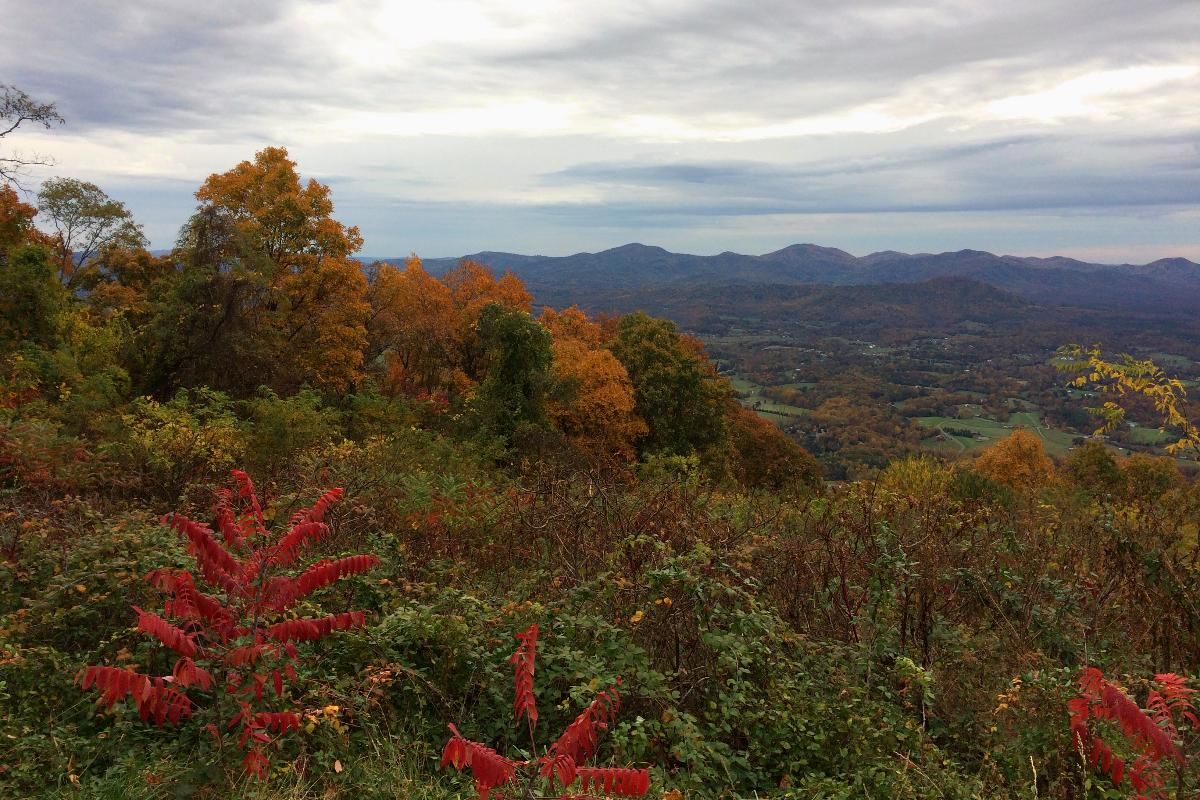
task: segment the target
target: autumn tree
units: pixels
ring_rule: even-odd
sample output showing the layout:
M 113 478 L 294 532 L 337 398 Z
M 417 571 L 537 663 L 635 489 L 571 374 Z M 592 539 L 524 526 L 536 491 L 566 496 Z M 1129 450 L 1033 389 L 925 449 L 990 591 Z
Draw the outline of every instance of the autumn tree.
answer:
M 1136 453 L 1121 461 L 1120 468 L 1126 498 L 1129 502 L 1137 504 L 1153 504 L 1159 502 L 1168 491 L 1182 483 L 1182 476 L 1175 461 L 1170 458 L 1141 453 Z
M 560 311 L 548 307 L 544 308 L 539 319 L 542 325 L 549 331 L 556 342 L 570 340 L 578 341 L 590 348 L 599 348 L 613 336 L 606 335 L 600 323 L 592 320 L 575 304 Z
M 90 265 L 94 258 L 109 248 L 143 248 L 147 243 L 143 231 L 124 204 L 110 197 L 96 184 L 71 178 L 52 178 L 44 183 L 38 194 L 38 209 L 54 230 L 54 248 L 60 280 L 72 289 L 87 277 Z
M 1104 495 L 1114 495 L 1120 491 L 1124 482 L 1121 469 L 1108 447 L 1101 440 L 1089 439 L 1070 453 L 1063 464 L 1064 472 L 1076 486 Z
M 373 264 L 369 272 L 368 299 L 372 310 L 367 326 L 369 340 L 368 359 L 384 358 L 391 390 L 408 394 L 433 393 L 454 384 L 450 374 L 455 368 L 456 328 L 456 312 L 449 288 L 424 270 L 419 258 L 414 255 L 408 259 L 403 270 L 386 263 Z
M 545 308 L 540 318 L 541 325 L 550 332 L 553 342 L 552 388 L 548 402 L 548 414 L 553 424 L 579 449 L 594 456 L 627 460 L 635 456 L 635 445 L 648 431 L 646 424 L 636 413 L 633 386 L 625 366 L 608 350 L 604 348 L 601 326 L 590 320 L 576 305 L 561 311 Z
M 706 448 L 720 441 L 724 433 L 725 404 L 730 392 L 727 384 L 714 375 L 708 362 L 680 336 L 673 323 L 638 312 L 621 319 L 612 351 L 625 367 L 633 384 L 636 413 L 648 424 L 649 432 L 641 444 L 642 452 L 684 455 Z
M 131 248 L 115 247 L 104 250 L 92 263 L 87 304 L 103 317 L 120 312 L 137 325 L 148 319 L 154 310 L 155 297 L 167 291 L 177 276 L 176 263 L 170 255 L 155 255 L 142 247 Z
M 47 129 L 64 122 L 54 103 L 43 103 L 36 100 L 25 92 L 11 85 L 0 84 L 0 139 L 7 137 L 23 125 L 40 126 Z M 18 185 L 25 167 L 49 165 L 53 163 L 48 157 L 37 155 L 24 155 L 14 152 L 7 155 L 0 154 L 0 185 L 13 184 Z
M 738 482 L 750 489 L 798 489 L 804 487 L 814 488 L 821 484 L 821 468 L 815 458 L 783 433 L 776 425 L 737 403 L 731 402 L 728 415 L 731 472 Z
M 498 280 L 489 267 L 469 259 L 465 259 L 442 276 L 441 281 L 449 290 L 455 311 L 453 332 L 455 336 L 457 366 L 474 381 L 483 380 L 487 347 L 480 337 L 478 327 L 484 308 L 492 303 L 511 310 L 529 313 L 532 307 L 532 296 L 515 275 L 505 271 Z
M 629 460 L 634 456 L 637 442 L 648 433 L 648 425 L 636 414 L 633 385 L 623 364 L 608 350 L 588 347 L 584 342 L 576 339 L 554 341 L 552 376 L 555 390 L 549 405 L 549 416 L 554 425 L 578 448 L 594 455 Z
M 360 378 L 367 338 L 366 322 L 371 310 L 366 300 L 367 282 L 352 254 L 363 244 L 358 230 L 334 220 L 329 188 L 314 180 L 302 185 L 294 163 L 283 148 L 271 147 L 224 173 L 211 175 L 196 193 L 200 206 L 182 234 L 178 251 L 185 271 L 157 327 L 166 340 L 161 373 L 173 375 L 176 382 L 205 384 L 243 394 L 262 384 L 287 394 L 306 384 L 328 391 L 345 391 Z M 238 374 L 229 374 L 228 363 L 244 364 Z
M 22 202 L 19 195 L 10 185 L 0 185 L 0 267 L 7 262 L 8 254 L 17 247 L 23 244 L 37 244 L 49 246 L 50 242 L 33 224 L 38 210 L 32 205 Z
M 974 462 L 974 468 L 979 474 L 1015 489 L 1028 492 L 1037 490 L 1045 486 L 1052 480 L 1054 473 L 1053 463 L 1047 455 L 1041 437 L 1027 429 L 1019 428 L 1011 434 L 985 450 Z

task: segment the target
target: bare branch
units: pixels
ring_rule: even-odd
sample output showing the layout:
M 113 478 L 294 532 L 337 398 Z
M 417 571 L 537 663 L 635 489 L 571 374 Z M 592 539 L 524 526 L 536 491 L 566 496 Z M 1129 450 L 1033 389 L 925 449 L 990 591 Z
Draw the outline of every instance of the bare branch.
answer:
M 54 103 L 40 103 L 25 92 L 13 86 L 0 84 L 0 139 L 16 131 L 23 124 L 40 125 L 48 130 L 55 124 L 62 124 L 66 121 L 58 112 Z M 19 179 L 24 173 L 24 169 L 31 166 L 50 166 L 54 161 L 48 157 L 36 154 L 25 156 L 18 153 L 13 153 L 0 158 L 0 184 L 11 183 L 20 187 Z

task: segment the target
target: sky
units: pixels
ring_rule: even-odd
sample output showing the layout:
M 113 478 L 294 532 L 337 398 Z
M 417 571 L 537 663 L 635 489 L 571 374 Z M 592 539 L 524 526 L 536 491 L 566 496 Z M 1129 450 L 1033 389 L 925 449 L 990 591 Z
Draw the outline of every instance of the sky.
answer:
M 765 253 L 796 242 L 813 242 L 861 254 L 888 249 L 927 253 L 970 248 L 1017 255 L 1063 255 L 1117 264 L 1179 255 L 1200 261 L 1200 0 L 543 0 L 372 0 L 224 2 L 220 0 L 0 0 L 0 80 L 56 104 L 67 123 L 49 132 L 23 129 L 0 141 L 0 148 L 52 154 L 56 166 L 31 173 L 32 184 L 53 174 L 91 180 L 128 205 L 156 248 L 169 248 L 195 204 L 193 193 L 208 174 L 228 170 L 266 145 L 285 145 L 304 175 L 331 185 L 338 219 L 360 227 L 370 256 L 454 256 L 485 250 L 561 255 L 639 242 L 690 253 Z

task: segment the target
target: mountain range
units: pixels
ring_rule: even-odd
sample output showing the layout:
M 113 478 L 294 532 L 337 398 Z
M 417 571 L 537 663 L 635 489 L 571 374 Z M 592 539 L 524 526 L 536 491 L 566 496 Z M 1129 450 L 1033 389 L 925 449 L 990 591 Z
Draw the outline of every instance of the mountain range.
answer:
M 1000 255 L 974 250 L 917 255 L 885 250 L 859 258 L 840 249 L 799 243 L 760 256 L 729 252 L 708 256 L 674 253 L 662 248 L 634 243 L 598 252 L 556 257 L 486 251 L 464 256 L 499 270 L 509 270 L 521 278 L 541 304 L 558 305 L 577 303 L 597 309 L 625 306 L 639 293 L 692 288 L 793 286 L 810 285 L 855 286 L 913 284 L 944 278 L 966 279 L 1002 290 L 1035 305 L 1175 313 L 1200 308 L 1200 265 L 1184 258 L 1168 258 L 1141 265 L 1091 263 L 1063 257 L 1040 258 Z M 440 274 L 457 264 L 460 258 L 434 258 L 422 262 L 431 273 Z M 963 290 L 963 283 L 944 283 L 941 288 Z M 388 259 L 389 263 L 403 263 L 404 259 Z

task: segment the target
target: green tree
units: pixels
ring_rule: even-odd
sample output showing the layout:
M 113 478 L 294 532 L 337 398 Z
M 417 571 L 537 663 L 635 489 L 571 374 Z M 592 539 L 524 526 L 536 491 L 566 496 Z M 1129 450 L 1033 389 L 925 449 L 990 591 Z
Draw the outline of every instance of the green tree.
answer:
M 110 197 L 96 184 L 71 178 L 52 178 L 44 183 L 38 195 L 39 210 L 54 229 L 55 257 L 58 263 L 60 280 L 67 286 L 74 288 L 87 280 L 92 262 L 102 251 L 112 247 L 141 248 L 147 244 L 143 231 L 124 204 Z
M 476 405 L 486 429 L 509 442 L 520 427 L 546 425 L 546 392 L 549 384 L 552 359 L 552 341 L 549 333 L 526 312 L 493 303 L 484 308 L 479 318 L 479 337 L 485 349 L 488 367 L 476 397 Z
M 703 450 L 721 441 L 725 432 L 725 404 L 730 394 L 728 384 L 716 375 L 707 361 L 694 347 L 689 347 L 672 322 L 653 318 L 640 312 L 621 318 L 612 351 L 625 367 L 634 386 L 635 411 L 647 424 L 649 432 L 641 444 L 641 452 L 681 455 Z
M 27 245 L 16 250 L 7 264 L 0 265 L 0 347 L 9 350 L 23 344 L 32 344 L 44 347 L 52 346 L 58 338 L 60 313 L 67 305 L 68 299 L 64 291 L 55 279 L 54 270 L 48 252 L 45 248 Z
M 1101 441 L 1090 439 L 1070 453 L 1064 463 L 1064 470 L 1074 484 L 1097 494 L 1114 495 L 1120 491 L 1124 481 L 1120 467 L 1110 451 Z

